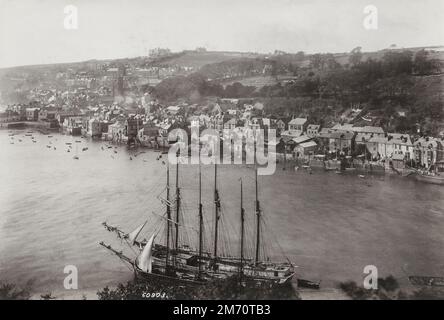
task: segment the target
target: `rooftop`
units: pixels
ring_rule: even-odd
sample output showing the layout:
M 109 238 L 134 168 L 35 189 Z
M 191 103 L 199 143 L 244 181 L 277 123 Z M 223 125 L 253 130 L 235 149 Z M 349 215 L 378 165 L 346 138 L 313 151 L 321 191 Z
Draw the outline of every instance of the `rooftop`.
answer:
M 307 118 L 296 118 L 292 119 L 289 123 L 289 124 L 294 125 L 302 125 L 306 123 L 307 122 Z

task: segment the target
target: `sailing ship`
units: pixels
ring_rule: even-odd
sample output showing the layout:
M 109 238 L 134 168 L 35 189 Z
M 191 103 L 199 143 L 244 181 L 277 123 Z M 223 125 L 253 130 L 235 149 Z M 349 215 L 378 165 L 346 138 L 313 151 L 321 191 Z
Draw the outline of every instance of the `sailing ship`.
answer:
M 258 284 L 281 285 L 290 282 L 295 274 L 295 266 L 287 259 L 283 262 L 273 262 L 261 257 L 261 233 L 262 211 L 258 195 L 258 182 L 257 165 L 255 165 L 255 239 L 254 258 L 247 257 L 245 253 L 246 242 L 245 221 L 246 215 L 243 202 L 243 186 L 242 179 L 240 179 L 240 224 L 239 255 L 223 255 L 219 253 L 219 238 L 221 201 L 217 187 L 217 163 L 214 164 L 214 221 L 212 251 L 204 249 L 204 219 L 202 199 L 202 176 L 200 163 L 198 176 L 199 182 L 198 225 L 198 236 L 196 249 L 181 241 L 181 231 L 186 228 L 180 213 L 182 197 L 179 182 L 179 154 L 178 152 L 176 167 L 175 199 L 171 198 L 170 181 L 170 168 L 167 163 L 166 184 L 166 199 L 160 198 L 162 205 L 166 207 L 165 214 L 160 216 L 166 234 L 164 243 L 156 243 L 156 234 L 152 234 L 148 240 L 138 240 L 142 231 L 148 225 L 146 221 L 129 234 L 104 222 L 103 226 L 109 231 L 117 234 L 118 238 L 125 240 L 128 245 L 139 250 L 139 254 L 134 260 L 101 241 L 100 244 L 127 263 L 131 265 L 134 271 L 136 279 L 141 279 L 148 282 L 153 281 L 160 281 L 172 284 L 195 285 L 201 285 L 217 279 L 225 279 L 236 274 L 245 280 L 250 280 Z

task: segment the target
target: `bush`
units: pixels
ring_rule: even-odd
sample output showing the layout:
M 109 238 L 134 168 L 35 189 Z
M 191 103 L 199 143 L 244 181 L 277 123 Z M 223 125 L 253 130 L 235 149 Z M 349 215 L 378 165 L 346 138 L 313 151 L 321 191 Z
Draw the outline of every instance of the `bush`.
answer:
M 11 283 L 6 283 L 0 282 L 0 300 L 28 300 L 30 297 L 31 286 L 31 282 L 27 283 L 24 288 L 20 288 L 16 285 Z
M 183 299 L 187 300 L 194 299 L 226 299 L 230 300 L 245 299 L 252 299 L 256 300 L 267 299 L 277 299 L 282 300 L 287 299 L 299 299 L 299 296 L 290 283 L 282 286 L 274 285 L 266 285 L 256 286 L 253 282 L 247 281 L 240 281 L 239 276 L 234 276 L 227 279 L 221 280 L 217 280 L 206 285 L 193 287 L 187 287 L 179 285 L 157 284 L 142 282 L 134 280 L 125 284 L 119 284 L 115 290 L 106 287 L 97 293 L 99 300 L 133 300 L 156 299 Z M 148 293 L 160 293 L 161 297 L 150 297 L 145 295 Z

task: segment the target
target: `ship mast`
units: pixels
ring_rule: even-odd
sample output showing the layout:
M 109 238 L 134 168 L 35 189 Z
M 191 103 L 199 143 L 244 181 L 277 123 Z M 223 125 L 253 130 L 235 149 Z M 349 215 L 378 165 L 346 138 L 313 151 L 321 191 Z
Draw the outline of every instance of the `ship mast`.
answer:
M 240 249 L 240 272 L 242 275 L 243 271 L 244 249 L 244 233 L 245 211 L 243 207 L 243 186 L 242 179 L 240 179 L 240 193 L 241 201 L 240 205 L 241 219 L 241 230 Z
M 219 216 L 220 203 L 219 194 L 217 188 L 217 161 L 215 158 L 214 184 L 214 193 L 215 213 L 215 219 L 214 240 L 214 265 L 213 267 L 215 271 L 217 267 L 216 263 L 217 259 L 218 239 L 218 222 L 220 217 Z
M 202 208 L 203 210 L 202 201 L 202 191 L 201 186 L 202 182 L 201 175 L 200 151 L 200 148 L 199 150 L 199 275 L 201 274 L 202 270 L 202 260 L 203 240 L 203 215 Z
M 179 224 L 180 204 L 180 198 L 179 177 L 179 149 L 176 154 L 176 204 L 176 218 L 175 241 L 175 249 L 178 250 L 179 246 Z
M 167 272 L 168 266 L 169 255 L 170 245 L 170 230 L 171 226 L 170 225 L 171 221 L 171 217 L 170 198 L 170 193 L 169 174 L 169 164 L 167 160 L 167 202 L 166 200 L 167 208 L 167 226 L 166 245 L 166 265 L 165 269 Z
M 260 245 L 260 227 L 261 219 L 260 204 L 258 198 L 258 172 L 256 160 L 256 140 L 254 143 L 254 154 L 255 174 L 255 209 L 257 217 L 256 243 L 255 264 L 256 265 L 257 265 L 259 261 Z

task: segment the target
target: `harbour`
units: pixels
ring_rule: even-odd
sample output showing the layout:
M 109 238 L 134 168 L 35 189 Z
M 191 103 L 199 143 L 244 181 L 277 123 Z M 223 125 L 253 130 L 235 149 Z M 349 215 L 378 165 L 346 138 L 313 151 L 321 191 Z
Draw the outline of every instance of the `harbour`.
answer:
M 130 280 L 133 275 L 124 264 L 101 248 L 98 242 L 103 241 L 119 247 L 121 242 L 103 230 L 102 221 L 131 231 L 147 219 L 149 224 L 158 203 L 158 195 L 164 186 L 166 169 L 159 159 L 159 152 L 147 150 L 142 155 L 138 149 L 129 149 L 124 145 L 114 145 L 110 148 L 103 142 L 53 133 L 51 137 L 35 132 L 29 137 L 26 130 L 15 132 L 22 141 L 11 145 L 8 131 L 0 129 L 0 166 L 2 181 L 0 216 L 0 240 L 3 244 L 0 250 L 0 272 L 8 279 L 22 284 L 32 279 L 35 293 L 50 292 L 63 295 L 64 265 L 76 265 L 79 271 L 79 295 L 83 292 L 93 293 L 106 286 Z M 444 226 L 444 200 L 442 187 L 395 175 L 374 175 L 361 179 L 356 175 L 314 171 L 311 175 L 305 170 L 283 170 L 280 163 L 274 175 L 259 178 L 261 203 L 274 238 L 278 238 L 282 250 L 297 267 L 296 273 L 304 278 L 322 280 L 322 287 L 328 289 L 345 280 L 362 281 L 364 265 L 377 265 L 381 276 L 393 274 L 405 286 L 409 286 L 407 275 L 418 274 L 438 277 L 442 275 L 444 260 L 442 231 Z M 248 219 L 254 220 L 254 171 L 251 166 L 237 165 L 221 165 L 219 169 L 221 198 L 228 229 L 239 230 L 239 203 L 238 180 L 241 176 L 244 181 L 245 209 Z M 181 191 L 187 201 L 184 205 L 189 214 L 189 224 L 197 227 L 198 189 L 198 165 L 183 165 L 180 180 L 186 182 Z M 202 186 L 204 214 L 210 225 L 213 214 L 213 166 L 202 166 L 203 181 Z M 78 160 L 73 159 L 73 151 L 68 153 L 68 143 L 78 144 Z M 19 166 L 20 170 L 8 170 L 12 165 Z M 206 239 L 211 240 L 211 230 L 207 230 Z M 236 252 L 237 247 L 235 243 L 231 249 Z M 128 255 L 135 255 L 127 247 Z M 57 148 L 46 148 L 47 144 Z

